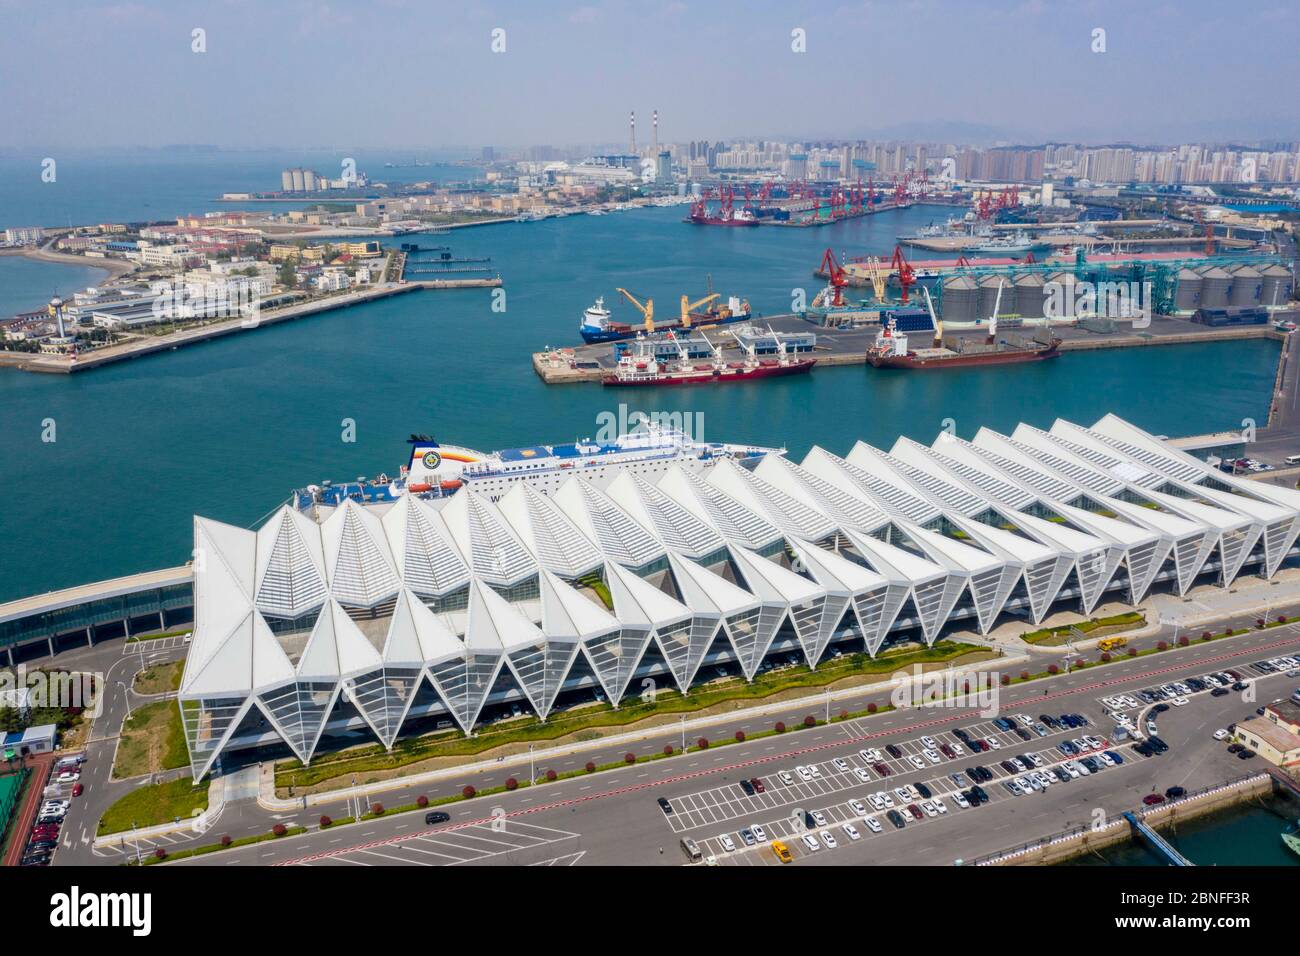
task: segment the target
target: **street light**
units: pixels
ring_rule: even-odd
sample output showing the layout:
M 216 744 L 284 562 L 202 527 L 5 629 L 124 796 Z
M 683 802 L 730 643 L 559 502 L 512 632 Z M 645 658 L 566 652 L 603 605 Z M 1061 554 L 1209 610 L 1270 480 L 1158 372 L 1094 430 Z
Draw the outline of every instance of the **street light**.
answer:
M 534 760 L 534 744 L 530 743 L 528 746 L 530 770 L 529 778 L 530 784 L 535 783 L 536 779 Z
M 685 715 L 682 715 L 680 724 L 681 732 L 681 749 L 684 754 L 686 751 L 686 719 Z
M 130 694 L 126 684 L 122 681 L 118 681 L 119 685 L 123 690 L 127 711 L 126 720 L 129 721 L 132 717 L 131 707 L 129 698 Z

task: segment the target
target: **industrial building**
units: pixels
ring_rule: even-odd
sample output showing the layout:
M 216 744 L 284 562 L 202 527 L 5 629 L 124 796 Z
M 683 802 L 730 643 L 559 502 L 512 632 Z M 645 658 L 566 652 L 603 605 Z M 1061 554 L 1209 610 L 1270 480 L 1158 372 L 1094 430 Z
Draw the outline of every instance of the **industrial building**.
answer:
M 955 628 L 984 633 L 1003 621 L 1039 622 L 1054 609 L 1090 613 L 1104 599 L 1139 604 L 1154 586 L 1182 594 L 1197 583 L 1228 587 L 1244 572 L 1271 578 L 1292 552 L 1300 529 L 1300 492 L 1228 476 L 1111 414 L 1089 428 L 1058 420 L 1048 431 L 1022 424 L 1007 436 L 984 428 L 970 441 L 943 432 L 929 446 L 900 437 L 888 452 L 859 442 L 845 458 L 816 447 L 798 464 L 772 453 L 750 470 L 725 457 L 701 475 L 673 467 L 652 483 L 626 472 L 598 485 L 574 475 L 549 496 L 521 483 L 495 503 L 468 489 L 430 502 L 408 495 L 386 505 L 343 504 L 309 517 L 286 504 L 255 532 L 195 517 L 195 629 L 178 697 L 194 774 L 199 779 L 228 757 L 233 762 L 279 749 L 308 762 L 316 751 L 369 738 L 391 748 L 399 736 L 455 726 L 466 732 L 522 704 L 544 719 L 559 707 L 603 697 L 614 704 L 652 682 L 686 692 L 722 667 L 752 679 L 772 657 L 795 655 L 813 669 L 834 649 L 874 654 L 898 639 L 931 643 Z

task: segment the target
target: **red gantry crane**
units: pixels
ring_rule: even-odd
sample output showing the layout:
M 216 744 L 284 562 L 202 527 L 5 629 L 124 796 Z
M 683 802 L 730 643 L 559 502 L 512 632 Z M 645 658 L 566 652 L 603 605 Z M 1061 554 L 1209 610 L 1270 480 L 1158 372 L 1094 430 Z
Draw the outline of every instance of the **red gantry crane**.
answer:
M 848 279 L 845 271 L 838 262 L 831 248 L 827 248 L 824 253 L 819 270 L 826 273 L 829 281 L 828 289 L 832 291 L 832 300 L 828 305 L 843 306 L 844 302 L 842 291 L 844 287 L 848 285 Z

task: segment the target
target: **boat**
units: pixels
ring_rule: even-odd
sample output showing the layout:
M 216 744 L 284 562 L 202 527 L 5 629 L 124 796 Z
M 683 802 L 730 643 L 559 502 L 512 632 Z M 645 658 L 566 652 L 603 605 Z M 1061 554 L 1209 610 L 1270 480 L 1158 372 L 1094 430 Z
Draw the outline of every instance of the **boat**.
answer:
M 585 310 L 578 330 L 582 338 L 588 344 L 634 339 L 639 335 L 675 330 L 686 330 L 694 326 L 708 326 L 747 321 L 753 316 L 748 301 L 735 296 L 729 297 L 725 305 L 713 304 L 701 311 L 693 311 L 699 306 L 710 303 L 720 297 L 715 293 L 691 304 L 684 295 L 682 308 L 678 319 L 656 323 L 653 317 L 653 301 L 641 303 L 625 290 L 619 289 L 642 314 L 643 322 L 638 326 L 613 321 L 611 311 L 605 307 L 603 296 L 597 298 L 594 304 Z
M 1300 819 L 1296 824 L 1297 830 L 1282 833 L 1281 838 L 1284 844 L 1294 853 L 1300 857 Z
M 349 499 L 363 506 L 391 506 L 406 494 L 426 500 L 444 499 L 467 489 L 495 501 L 519 484 L 525 484 L 545 495 L 553 494 L 571 475 L 578 475 L 602 488 L 624 471 L 653 481 L 675 466 L 700 474 L 725 458 L 751 470 L 768 454 L 784 455 L 786 449 L 694 439 L 679 427 L 652 420 L 648 423 L 628 422 L 616 437 L 585 438 L 567 443 L 528 446 L 486 453 L 464 446 L 444 444 L 425 434 L 410 435 L 408 461 L 395 479 L 385 475 L 338 483 L 325 481 L 294 490 L 289 503 L 303 513 L 339 506 Z
M 1048 248 L 1047 244 L 1034 242 L 1024 231 L 1017 231 L 1014 235 L 986 240 L 962 250 L 978 254 L 1013 256 L 1025 255 L 1037 248 L 1042 249 Z
M 636 348 L 624 352 L 619 358 L 613 373 L 602 378 L 602 385 L 621 387 L 642 386 L 724 384 L 806 373 L 816 364 L 816 359 L 792 358 L 783 341 L 777 339 L 777 357 L 759 359 L 753 344 L 747 345 L 747 359 L 737 362 L 727 362 L 715 345 L 712 361 L 694 363 L 683 349 L 674 360 L 662 360 L 656 357 L 646 340 L 638 338 Z M 675 339 L 674 333 L 669 333 L 669 339 Z
M 999 287 L 987 338 L 984 343 L 964 342 L 956 350 L 943 346 L 943 327 L 935 316 L 928 290 L 924 290 L 934 327 L 932 348 L 910 349 L 907 334 L 898 330 L 896 321 L 892 316 L 876 337 L 874 344 L 867 349 L 866 359 L 874 368 L 919 369 L 947 368 L 1009 364 L 1050 359 L 1058 356 L 1062 340 L 1046 332 L 1037 333 L 1047 338 L 1021 338 L 998 340 L 997 313 L 1000 303 L 1002 286 Z

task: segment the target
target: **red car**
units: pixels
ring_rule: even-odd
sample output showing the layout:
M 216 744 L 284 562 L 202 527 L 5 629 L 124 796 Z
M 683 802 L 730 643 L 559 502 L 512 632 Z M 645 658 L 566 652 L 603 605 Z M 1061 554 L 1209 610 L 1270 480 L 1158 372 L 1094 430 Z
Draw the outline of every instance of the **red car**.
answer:
M 919 807 L 914 803 L 907 805 L 907 809 L 914 818 L 918 820 L 922 819 L 924 815 Z
M 892 771 L 889 766 L 881 762 L 873 764 L 873 769 L 881 776 L 888 776 L 892 774 Z
M 761 793 L 765 792 L 765 787 L 761 780 L 757 778 L 752 778 L 750 782 L 756 793 Z
M 71 792 L 71 796 L 75 798 L 80 796 L 84 791 L 84 786 L 79 782 L 73 785 Z
M 1162 794 L 1152 793 L 1143 797 L 1143 803 L 1148 806 L 1153 806 L 1161 804 L 1165 802 L 1165 798 Z

